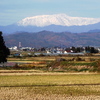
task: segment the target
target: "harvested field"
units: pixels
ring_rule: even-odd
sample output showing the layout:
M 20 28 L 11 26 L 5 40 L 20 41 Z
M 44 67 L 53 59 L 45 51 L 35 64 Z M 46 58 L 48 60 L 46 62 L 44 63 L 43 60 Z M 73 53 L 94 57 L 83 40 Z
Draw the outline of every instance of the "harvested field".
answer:
M 2 75 L 0 77 L 0 100 L 99 100 L 100 98 L 100 74 L 94 73 L 48 73 L 34 72 L 34 69 L 31 73 L 31 70 L 24 72 L 23 70 L 19 71 L 21 70 L 14 71 L 13 69 L 13 71 L 9 73 L 9 71 L 1 70 L 3 71 L 0 71 Z M 23 73 L 21 72 L 23 71 Z M 29 74 L 30 72 L 30 76 Z M 13 72 L 15 73 L 12 73 Z
M 38 69 L 24 70 L 23 69 L 19 70 L 13 70 L 15 69 L 8 70 L 4 69 L 6 70 L 0 70 L 0 100 L 100 100 L 100 73 L 94 72 L 87 72 L 89 71 L 83 72 L 58 72 L 52 72 L 45 70 Z M 23 67 L 25 63 L 32 63 L 36 66 L 38 67 L 45 66 L 46 63 L 54 61 L 57 57 L 33 57 L 31 58 L 27 58 L 23 59 L 19 58 L 9 58 L 9 60 L 8 62 L 13 65 L 13 64 L 17 62 L 19 63 L 23 63 Z M 67 59 L 71 59 L 74 57 L 61 57 Z M 76 66 L 74 67 L 79 67 L 80 65 Z M 84 65 L 80 64 L 82 65 L 81 67 Z M 87 58 L 89 57 L 84 57 Z M 80 62 L 83 63 L 85 62 Z M 67 63 L 62 63 L 65 64 Z M 75 63 L 77 63 L 76 61 Z M 87 63 L 89 63 L 88 61 Z
M 100 95 L 99 97 L 100 92 L 99 90 L 95 90 L 98 92 L 98 96 L 96 93 L 93 93 L 93 89 L 90 93 L 88 90 L 92 87 L 87 88 L 89 89 L 83 88 L 84 89 L 81 93 L 81 87 L 77 88 L 79 87 L 74 88 L 76 87 L 59 87 L 53 88 L 55 87 L 48 87 L 50 88 L 46 87 L 11 87 L 13 88 L 9 87 L 1 87 L 0 90 L 0 100 L 100 100 Z M 97 88 L 96 86 L 95 88 Z

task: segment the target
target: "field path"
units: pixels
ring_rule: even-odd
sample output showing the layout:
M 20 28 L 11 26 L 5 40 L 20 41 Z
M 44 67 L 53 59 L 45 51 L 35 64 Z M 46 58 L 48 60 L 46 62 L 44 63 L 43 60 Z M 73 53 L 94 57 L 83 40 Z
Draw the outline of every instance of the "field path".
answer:
M 84 72 L 72 73 L 68 73 L 70 72 L 66 73 L 62 72 L 63 73 L 59 72 L 44 72 L 40 70 L 0 70 L 0 75 L 71 75 L 69 74 L 75 75 L 73 74 L 77 75 L 81 74 L 80 75 L 84 74 L 82 75 L 93 74 L 97 74 L 99 73 L 94 73 Z

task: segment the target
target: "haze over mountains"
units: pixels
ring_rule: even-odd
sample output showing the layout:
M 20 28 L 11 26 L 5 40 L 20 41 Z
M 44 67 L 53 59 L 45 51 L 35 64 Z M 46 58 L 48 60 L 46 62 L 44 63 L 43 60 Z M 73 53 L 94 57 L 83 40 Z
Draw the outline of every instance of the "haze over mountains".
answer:
M 9 34 L 14 33 L 19 31 L 30 32 L 37 32 L 45 30 L 47 31 L 60 32 L 68 32 L 77 33 L 86 32 L 91 30 L 100 29 L 100 18 L 92 18 L 76 17 L 72 17 L 65 14 L 55 14 L 53 15 L 44 15 L 29 17 L 22 19 L 22 20 L 11 25 L 5 26 L 0 26 L 0 30 L 4 32 L 3 33 Z

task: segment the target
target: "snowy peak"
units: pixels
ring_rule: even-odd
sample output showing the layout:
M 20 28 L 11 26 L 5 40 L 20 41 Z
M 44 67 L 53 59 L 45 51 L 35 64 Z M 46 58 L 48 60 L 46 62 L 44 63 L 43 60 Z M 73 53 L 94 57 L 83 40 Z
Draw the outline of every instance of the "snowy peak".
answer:
M 34 26 L 41 27 L 48 26 L 53 24 L 54 25 L 69 26 L 74 26 L 74 25 L 78 26 L 85 25 L 94 24 L 100 22 L 100 18 L 91 18 L 77 17 L 72 17 L 68 16 L 65 14 L 55 14 L 53 15 L 44 15 L 29 17 L 25 18 L 18 22 L 17 23 L 18 26 Z

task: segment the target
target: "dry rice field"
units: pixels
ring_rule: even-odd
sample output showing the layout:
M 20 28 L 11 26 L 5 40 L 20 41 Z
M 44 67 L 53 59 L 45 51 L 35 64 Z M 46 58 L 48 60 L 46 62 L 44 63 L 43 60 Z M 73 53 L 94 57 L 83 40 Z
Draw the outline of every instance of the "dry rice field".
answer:
M 26 87 L 28 88 L 24 87 L 12 87 L 14 88 L 8 87 L 1 87 L 0 90 L 0 100 L 100 100 L 100 96 L 99 95 L 95 96 L 97 95 L 90 95 L 92 94 L 88 95 L 82 95 L 84 96 L 77 95 L 79 96 L 74 96 L 71 94 L 66 94 L 68 93 L 63 94 L 59 93 L 51 93 L 51 91 L 49 91 L 42 93 L 37 93 L 36 89 L 37 90 L 39 89 L 41 91 L 40 89 L 42 88 L 34 87 Z
M 24 72 L 23 70 L 19 71 L 13 70 L 9 72 L 8 70 L 0 71 L 0 100 L 100 100 L 100 74 L 96 73 L 52 73 L 54 72 L 48 73 L 44 73 L 37 71 L 37 72 L 33 70 L 32 72 L 31 70 Z
M 0 70 L 0 100 L 100 100 L 100 73 L 78 72 L 79 73 L 61 72 L 45 72 L 42 70 L 37 70 L 33 69 L 31 70 Z M 8 58 L 9 62 L 13 62 L 28 63 L 34 63 L 42 61 L 53 61 L 57 58 L 55 57 L 32 57 L 34 58 L 22 59 L 18 58 L 20 59 Z M 67 57 L 69 58 L 64 57 L 67 59 L 71 59 L 73 57 Z

